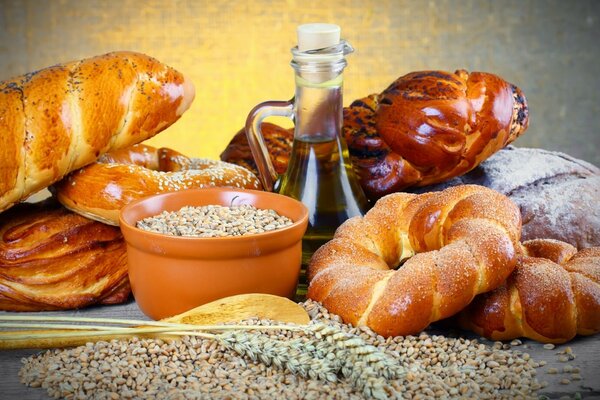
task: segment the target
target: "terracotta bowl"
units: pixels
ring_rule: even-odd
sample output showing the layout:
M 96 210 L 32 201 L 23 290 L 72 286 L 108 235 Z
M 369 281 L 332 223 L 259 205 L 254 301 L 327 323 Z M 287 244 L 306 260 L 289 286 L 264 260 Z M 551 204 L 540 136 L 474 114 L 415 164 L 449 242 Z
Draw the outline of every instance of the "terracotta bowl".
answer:
M 120 224 L 127 246 L 130 282 L 135 299 L 143 313 L 154 319 L 160 319 L 178 314 L 208 302 L 232 295 L 246 293 L 266 293 L 293 298 L 301 266 L 301 240 L 307 227 L 308 211 L 302 203 L 289 197 L 269 192 L 224 188 L 208 188 L 181 191 L 151 196 L 131 203 L 122 209 L 120 216 Z M 182 237 L 149 232 L 136 228 L 136 223 L 141 219 L 159 214 L 163 211 L 176 211 L 185 206 L 212 205 L 235 205 L 250 204 L 263 209 L 272 209 L 292 220 L 294 224 L 281 229 L 263 233 L 243 236 L 210 238 Z

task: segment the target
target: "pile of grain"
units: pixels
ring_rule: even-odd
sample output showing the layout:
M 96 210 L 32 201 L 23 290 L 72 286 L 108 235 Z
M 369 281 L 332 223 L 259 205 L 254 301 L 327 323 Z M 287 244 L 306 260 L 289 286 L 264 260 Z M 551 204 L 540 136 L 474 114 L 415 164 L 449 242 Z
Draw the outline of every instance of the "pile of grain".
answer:
M 539 366 L 527 353 L 506 349 L 500 344 L 490 347 L 473 340 L 425 334 L 384 339 L 367 328 L 355 328 L 342 324 L 339 317 L 330 314 L 316 302 L 308 301 L 303 305 L 309 313 L 314 323 L 321 322 L 341 330 L 356 340 L 362 340 L 398 362 L 397 367 L 404 372 L 395 379 L 383 379 L 384 385 L 371 392 L 365 390 L 349 375 L 338 374 L 334 382 L 302 377 L 297 369 L 295 375 L 287 368 L 290 364 L 279 366 L 269 352 L 240 355 L 214 340 L 185 337 L 180 341 L 166 343 L 160 340 L 134 338 L 127 342 L 120 341 L 100 342 L 72 349 L 49 351 L 23 360 L 24 364 L 20 372 L 21 381 L 29 386 L 45 388 L 51 397 L 110 399 L 149 398 L 187 399 L 202 398 L 271 399 L 275 398 L 296 399 L 342 398 L 357 399 L 373 396 L 385 398 L 451 398 L 462 397 L 488 399 L 536 398 L 536 393 L 540 386 L 535 378 L 535 368 Z M 307 338 L 305 333 L 289 331 L 271 331 L 254 335 L 267 336 L 278 343 Z M 376 365 L 366 362 L 362 375 L 373 373 Z M 246 323 L 269 325 L 269 321 L 247 321 Z M 380 385 L 376 379 L 369 378 L 371 385 Z M 248 350 L 237 349 L 243 353 Z
M 251 205 L 228 206 L 210 205 L 197 207 L 187 206 L 177 211 L 164 211 L 160 214 L 138 221 L 136 226 L 140 229 L 152 232 L 176 236 L 205 237 L 239 236 L 266 232 L 292 225 L 292 221 L 288 217 L 279 215 L 274 209 L 258 209 Z

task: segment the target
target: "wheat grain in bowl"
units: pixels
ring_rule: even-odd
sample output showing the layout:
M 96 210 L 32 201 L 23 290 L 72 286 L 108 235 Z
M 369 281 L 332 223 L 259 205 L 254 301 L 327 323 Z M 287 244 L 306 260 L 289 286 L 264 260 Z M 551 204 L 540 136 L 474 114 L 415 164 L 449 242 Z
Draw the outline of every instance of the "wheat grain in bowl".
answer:
M 266 293 L 290 298 L 294 296 L 301 266 L 302 252 L 301 241 L 308 223 L 308 209 L 298 200 L 275 193 L 231 188 L 205 188 L 158 194 L 130 203 L 120 211 L 120 225 L 127 247 L 128 268 L 129 278 L 134 296 L 141 310 L 152 318 L 159 319 L 168 317 L 217 299 L 237 294 L 252 293 Z M 264 210 L 275 210 L 278 215 L 288 217 L 292 224 L 262 233 L 231 236 L 204 237 L 192 236 L 179 236 L 152 232 L 136 227 L 139 221 L 168 212 L 176 212 L 187 206 L 196 207 L 218 206 L 229 207 L 243 205 L 251 206 L 268 216 Z M 238 208 L 238 212 L 248 211 L 250 208 Z M 266 225 L 273 224 L 269 217 L 265 221 Z
M 137 228 L 152 232 L 176 236 L 201 237 L 215 237 L 238 236 L 261 233 L 283 228 L 292 225 L 292 219 L 278 214 L 274 209 L 261 209 L 248 204 L 230 206 L 215 205 L 199 206 L 186 206 L 176 211 L 164 211 L 157 215 L 145 218 L 137 222 Z

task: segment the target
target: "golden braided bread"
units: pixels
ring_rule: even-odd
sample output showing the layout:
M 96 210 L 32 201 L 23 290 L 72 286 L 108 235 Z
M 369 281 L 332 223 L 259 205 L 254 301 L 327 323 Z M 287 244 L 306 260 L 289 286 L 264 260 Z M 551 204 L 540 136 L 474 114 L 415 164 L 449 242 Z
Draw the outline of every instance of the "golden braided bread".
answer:
M 528 128 L 529 114 L 526 98 L 519 88 L 490 73 L 459 70 L 453 73 L 442 71 L 422 71 L 410 73 L 399 78 L 382 92 L 356 100 L 343 110 L 343 137 L 347 143 L 353 167 L 367 196 L 373 199 L 414 186 L 423 186 L 445 181 L 470 171 L 490 156 L 520 136 Z M 274 165 L 279 174 L 285 172 L 292 146 L 293 132 L 265 122 L 261 129 Z M 255 167 L 244 130 L 240 130 L 220 156 L 222 160 L 245 166 L 254 171 Z
M 333 239 L 315 252 L 308 268 L 309 287 L 308 297 L 322 303 L 328 310 L 341 316 L 344 321 L 356 325 L 366 325 L 383 336 L 415 334 L 433 322 L 451 316 L 466 307 L 477 294 L 492 290 L 501 285 L 516 265 L 521 226 L 519 210 L 508 198 L 490 189 L 473 185 L 465 185 L 438 192 L 419 195 L 403 193 L 397 193 L 382 197 L 364 217 L 351 218 L 339 227 Z
M 443 181 L 468 172 L 497 151 L 513 141 L 528 128 L 528 107 L 525 97 L 519 88 L 491 73 L 458 70 L 453 73 L 442 71 L 425 71 L 413 72 L 399 78 L 381 93 L 372 95 L 355 101 L 344 110 L 343 136 L 346 140 L 353 164 L 365 193 L 373 199 L 413 186 L 423 186 Z
M 458 318 L 461 326 L 493 340 L 508 340 L 520 337 L 527 337 L 541 342 L 552 343 L 562 343 L 570 340 L 577 335 L 591 335 L 600 332 L 600 247 L 588 248 L 579 251 L 569 243 L 548 239 L 537 239 L 522 243 L 526 254 L 520 258 L 514 271 L 504 284 L 495 290 L 476 297 L 470 305 L 460 313 Z

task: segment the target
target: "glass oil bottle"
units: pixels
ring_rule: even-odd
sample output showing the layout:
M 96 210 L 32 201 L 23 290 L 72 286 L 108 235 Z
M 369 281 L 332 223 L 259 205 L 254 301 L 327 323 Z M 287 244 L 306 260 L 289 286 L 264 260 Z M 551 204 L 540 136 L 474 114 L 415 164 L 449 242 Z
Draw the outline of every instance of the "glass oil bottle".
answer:
M 301 200 L 309 210 L 309 224 L 303 240 L 303 263 L 305 266 L 316 249 L 332 238 L 336 228 L 348 218 L 362 215 L 368 210 L 368 202 L 352 169 L 347 148 L 341 136 L 343 117 L 343 70 L 347 64 L 345 55 L 353 51 L 348 43 L 340 39 L 340 27 L 329 24 L 309 24 L 298 27 L 298 46 L 292 49 L 293 58 L 291 64 L 295 72 L 296 96 L 290 101 L 270 101 L 257 105 L 249 115 L 246 126 L 248 138 L 265 190 L 271 190 Z M 278 176 L 271 163 L 260 129 L 263 118 L 273 115 L 290 117 L 295 124 L 294 140 L 290 160 L 285 174 Z

